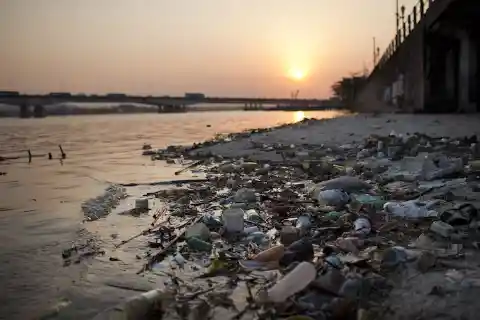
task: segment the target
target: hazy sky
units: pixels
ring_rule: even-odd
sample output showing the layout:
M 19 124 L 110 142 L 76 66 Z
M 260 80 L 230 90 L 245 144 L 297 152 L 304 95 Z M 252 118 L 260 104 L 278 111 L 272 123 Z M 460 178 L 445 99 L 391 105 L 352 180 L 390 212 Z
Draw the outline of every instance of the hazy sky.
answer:
M 300 89 L 299 97 L 329 97 L 330 85 L 338 78 L 371 66 L 374 35 L 382 52 L 393 37 L 395 26 L 395 0 L 0 0 L 0 90 L 15 90 L 30 93 L 60 91 L 95 93 L 118 92 L 141 94 L 182 94 L 186 92 L 202 92 L 211 96 L 229 96 L 288 97 L 292 91 Z M 416 0 L 399 0 L 410 10 Z M 306 76 L 302 81 L 292 80 L 292 73 Z

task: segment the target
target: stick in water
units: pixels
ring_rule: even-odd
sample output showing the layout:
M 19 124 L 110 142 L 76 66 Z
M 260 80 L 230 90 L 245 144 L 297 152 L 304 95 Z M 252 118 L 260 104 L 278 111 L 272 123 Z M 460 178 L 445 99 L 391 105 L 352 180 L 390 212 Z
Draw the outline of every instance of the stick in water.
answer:
M 154 263 L 158 261 L 160 257 L 161 257 L 184 235 L 188 228 L 189 227 L 187 227 L 176 237 L 165 246 L 161 251 L 156 254 L 146 263 L 142 269 L 137 272 L 137 274 L 140 274 L 150 269 Z M 189 225 L 191 226 L 200 221 L 203 217 L 204 216 L 200 216 L 194 219 L 193 219 L 192 223 Z
M 201 164 L 204 163 L 205 160 L 200 160 L 196 162 L 195 162 L 192 164 L 180 170 L 175 172 L 175 173 L 173 174 L 178 175 L 184 172 Z
M 154 226 L 155 226 L 153 222 L 152 225 L 152 227 L 145 230 L 144 230 L 138 234 L 135 235 L 126 240 L 124 240 L 115 246 L 115 248 L 118 248 L 123 245 L 143 235 L 145 235 L 151 232 L 152 231 Z M 159 209 L 156 214 L 157 216 L 154 221 L 155 223 L 158 219 L 158 217 L 162 216 L 163 213 L 166 212 L 166 208 L 161 208 L 163 209 Z

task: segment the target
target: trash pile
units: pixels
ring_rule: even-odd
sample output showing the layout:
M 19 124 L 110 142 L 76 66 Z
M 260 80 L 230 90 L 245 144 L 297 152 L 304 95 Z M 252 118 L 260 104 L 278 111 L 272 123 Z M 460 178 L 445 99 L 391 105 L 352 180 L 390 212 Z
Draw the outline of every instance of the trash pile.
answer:
M 146 262 L 139 274 L 150 272 L 169 277 L 164 289 L 146 293 L 97 317 L 102 320 L 115 315 L 130 319 L 408 319 L 452 318 L 474 319 L 477 311 L 473 298 L 475 292 L 480 292 L 480 218 L 477 210 L 480 196 L 480 150 L 476 137 L 460 139 L 434 138 L 419 134 L 404 136 L 392 132 L 388 137 L 370 136 L 360 145 L 324 146 L 258 145 L 254 148 L 274 150 L 282 155 L 282 161 L 255 161 L 251 159 L 224 159 L 219 156 L 202 158 L 196 147 L 173 147 L 148 153 L 154 159 L 195 159 L 193 168 L 206 172 L 206 182 L 189 184 L 148 194 L 164 201 L 166 210 L 155 214 L 151 229 L 142 232 L 151 248 L 159 249 L 144 256 Z

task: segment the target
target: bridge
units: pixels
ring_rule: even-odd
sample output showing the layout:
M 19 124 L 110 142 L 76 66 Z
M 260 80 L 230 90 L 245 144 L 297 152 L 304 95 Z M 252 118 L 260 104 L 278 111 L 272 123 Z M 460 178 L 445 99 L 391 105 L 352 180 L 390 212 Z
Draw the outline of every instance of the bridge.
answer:
M 401 17 L 396 35 L 379 60 L 355 100 L 355 106 L 360 110 L 384 110 L 392 106 L 406 112 L 476 112 L 480 111 L 480 77 L 480 0 L 419 0 L 409 15 Z
M 304 106 L 305 110 L 312 108 L 321 106 L 326 104 L 325 100 L 311 99 L 298 99 L 264 98 L 232 97 L 206 97 L 202 95 L 168 96 L 133 96 L 124 94 L 90 95 L 79 94 L 75 95 L 68 93 L 52 93 L 45 95 L 34 95 L 22 94 L 15 92 L 0 91 L 0 104 L 14 105 L 19 107 L 19 116 L 24 118 L 32 116 L 32 106 L 33 108 L 33 117 L 41 117 L 45 116 L 45 106 L 49 105 L 65 103 L 134 103 L 152 105 L 158 106 L 159 112 L 185 112 L 188 105 L 198 104 L 202 103 L 207 104 L 244 104 L 246 110 L 256 110 L 261 109 L 264 104 L 291 105 L 297 105 Z

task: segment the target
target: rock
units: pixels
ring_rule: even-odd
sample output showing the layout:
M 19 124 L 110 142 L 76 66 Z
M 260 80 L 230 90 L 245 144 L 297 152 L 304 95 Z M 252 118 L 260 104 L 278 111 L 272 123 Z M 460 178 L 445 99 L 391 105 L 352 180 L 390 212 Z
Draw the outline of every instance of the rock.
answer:
M 430 232 L 431 231 L 446 238 L 450 237 L 455 230 L 452 226 L 444 222 L 440 221 L 435 221 L 431 224 L 430 228 Z
M 284 226 L 280 231 L 280 241 L 283 245 L 288 246 L 289 246 L 293 243 L 299 239 L 299 230 L 296 228 L 292 226 Z
M 237 203 L 244 203 L 255 202 L 257 198 L 256 199 L 255 191 L 251 189 L 243 188 L 242 188 L 235 193 L 234 200 Z
M 245 162 L 240 165 L 242 169 L 243 169 L 245 173 L 250 173 L 256 170 L 259 166 L 256 162 Z
M 434 266 L 435 266 L 436 260 L 436 256 L 430 252 L 426 251 L 420 255 L 420 256 L 417 261 L 417 266 L 418 270 L 424 273 L 426 272 Z
M 334 269 L 329 269 L 323 274 L 317 277 L 317 278 L 312 284 L 313 287 L 321 289 L 334 294 L 334 296 L 338 294 L 345 280 L 345 278 L 342 274 L 340 270 Z

